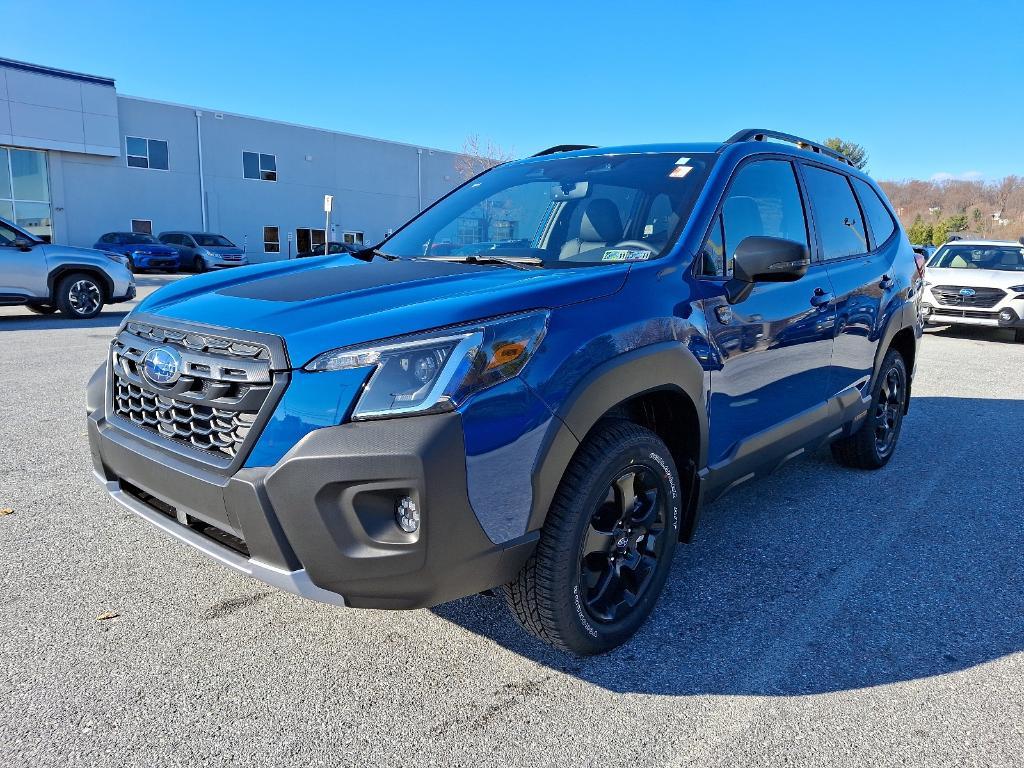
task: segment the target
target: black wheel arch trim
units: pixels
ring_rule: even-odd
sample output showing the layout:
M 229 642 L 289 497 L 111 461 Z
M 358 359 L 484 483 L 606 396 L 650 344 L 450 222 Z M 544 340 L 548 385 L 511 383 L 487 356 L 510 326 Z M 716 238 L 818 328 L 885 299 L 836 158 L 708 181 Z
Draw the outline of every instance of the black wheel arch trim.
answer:
M 48 290 L 51 300 L 56 300 L 55 291 L 61 279 L 69 274 L 78 273 L 84 273 L 99 280 L 102 288 L 104 301 L 108 301 L 113 295 L 114 286 L 113 282 L 99 266 L 88 264 L 61 264 L 49 273 L 47 279 Z
M 871 391 L 880 374 L 885 357 L 895 338 L 900 332 L 909 331 L 913 337 L 915 348 L 914 361 L 907 361 L 907 410 L 909 406 L 917 360 L 918 346 L 923 333 L 923 327 L 920 321 L 916 304 L 905 300 L 898 309 L 890 314 L 880 338 L 876 350 L 871 382 Z
M 617 406 L 644 394 L 660 391 L 678 392 L 692 401 L 697 416 L 699 455 L 696 467 L 677 467 L 682 479 L 691 479 L 694 487 L 690 488 L 691 503 L 685 508 L 681 529 L 685 535 L 692 531 L 692 517 L 699 502 L 696 485 L 699 478 L 696 468 L 706 465 L 708 426 L 704 370 L 695 355 L 683 344 L 674 340 L 652 344 L 617 356 L 594 368 L 576 386 L 555 413 L 557 420 L 542 449 L 533 478 L 533 504 L 527 530 L 534 531 L 542 527 L 558 487 L 571 460 L 583 439 L 598 422 Z

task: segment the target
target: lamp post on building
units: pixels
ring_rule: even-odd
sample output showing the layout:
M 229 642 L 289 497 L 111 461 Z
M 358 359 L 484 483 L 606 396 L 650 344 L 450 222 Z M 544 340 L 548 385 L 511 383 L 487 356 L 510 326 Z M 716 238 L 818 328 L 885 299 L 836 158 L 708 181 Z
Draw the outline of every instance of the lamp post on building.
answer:
M 324 255 L 329 255 L 330 228 L 330 220 L 333 203 L 333 196 L 326 193 L 324 197 L 325 227 L 324 234 L 325 238 L 324 251 Z

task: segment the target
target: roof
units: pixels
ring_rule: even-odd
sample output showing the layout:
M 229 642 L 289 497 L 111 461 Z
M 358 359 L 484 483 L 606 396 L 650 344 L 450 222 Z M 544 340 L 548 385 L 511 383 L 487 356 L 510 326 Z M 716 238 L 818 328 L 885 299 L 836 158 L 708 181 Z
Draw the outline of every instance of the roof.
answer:
M 27 72 L 52 76 L 114 87 L 116 81 L 111 78 L 29 63 L 0 57 L 0 66 Z
M 968 245 L 991 246 L 1007 246 L 1020 248 L 1024 246 L 1021 242 L 1017 241 L 978 239 L 954 239 L 946 242 L 942 245 Z

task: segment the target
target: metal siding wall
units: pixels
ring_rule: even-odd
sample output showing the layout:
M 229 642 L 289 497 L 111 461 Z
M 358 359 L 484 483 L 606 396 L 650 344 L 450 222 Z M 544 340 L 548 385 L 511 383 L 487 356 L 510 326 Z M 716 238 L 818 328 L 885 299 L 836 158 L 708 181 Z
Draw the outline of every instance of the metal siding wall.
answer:
M 203 156 L 209 227 L 246 246 L 252 261 L 273 260 L 287 256 L 287 233 L 301 227 L 324 227 L 323 194 L 336 195 L 332 223 L 338 239 L 346 229 L 365 232 L 367 242 L 376 242 L 417 212 L 417 147 L 226 114 L 217 119 L 215 111 L 202 110 Z M 63 152 L 61 160 L 63 199 L 67 224 L 65 243 L 90 246 L 102 232 L 128 229 L 131 218 L 152 218 L 155 232 L 173 229 L 202 229 L 194 109 L 119 96 L 121 158 L 105 159 Z M 425 206 L 457 184 L 452 153 L 423 149 L 423 201 Z M 128 168 L 123 156 L 125 135 L 167 140 L 170 172 Z M 278 182 L 266 182 L 242 178 L 242 150 L 276 155 Z M 263 254 L 263 226 L 279 226 L 281 236 L 281 255 Z

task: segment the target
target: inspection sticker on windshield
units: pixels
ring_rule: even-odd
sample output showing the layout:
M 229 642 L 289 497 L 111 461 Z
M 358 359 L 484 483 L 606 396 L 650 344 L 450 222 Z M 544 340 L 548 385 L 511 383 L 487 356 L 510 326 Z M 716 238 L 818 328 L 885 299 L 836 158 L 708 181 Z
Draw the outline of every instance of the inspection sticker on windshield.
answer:
M 647 250 L 619 249 L 609 249 L 604 251 L 602 261 L 622 262 L 647 260 L 651 257 L 651 252 Z

